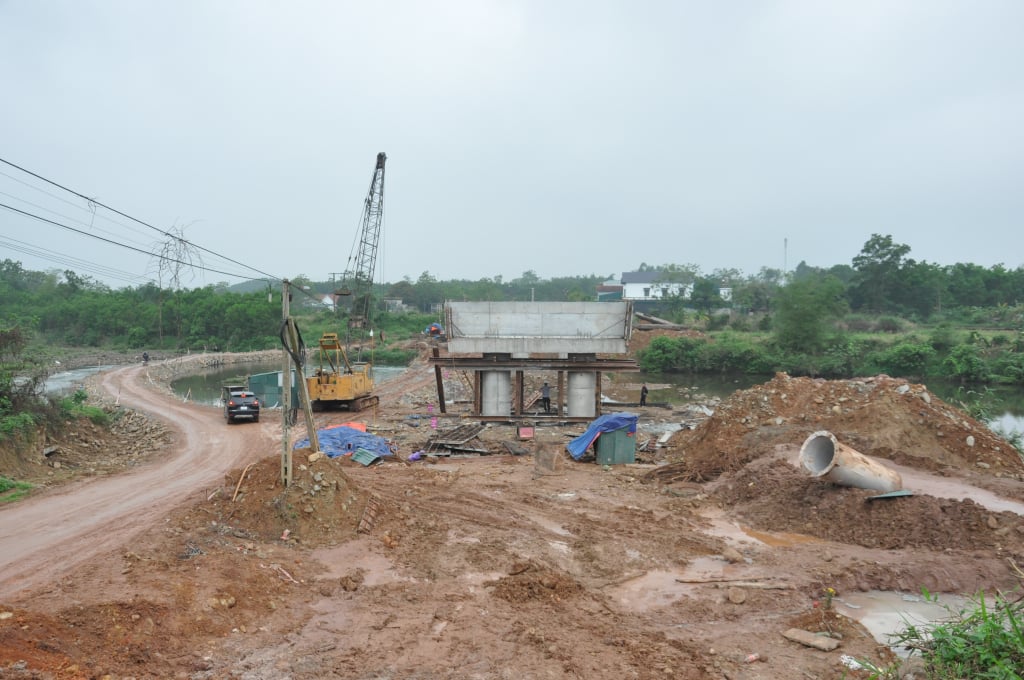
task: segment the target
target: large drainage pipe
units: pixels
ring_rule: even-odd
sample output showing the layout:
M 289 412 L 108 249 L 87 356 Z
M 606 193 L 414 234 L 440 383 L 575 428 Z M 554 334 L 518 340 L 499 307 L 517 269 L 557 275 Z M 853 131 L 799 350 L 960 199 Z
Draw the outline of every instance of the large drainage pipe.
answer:
M 839 485 L 888 492 L 902 489 L 902 477 L 896 472 L 843 444 L 839 443 L 830 431 L 817 431 L 810 435 L 800 449 L 800 457 L 803 467 L 816 477 L 822 477 Z

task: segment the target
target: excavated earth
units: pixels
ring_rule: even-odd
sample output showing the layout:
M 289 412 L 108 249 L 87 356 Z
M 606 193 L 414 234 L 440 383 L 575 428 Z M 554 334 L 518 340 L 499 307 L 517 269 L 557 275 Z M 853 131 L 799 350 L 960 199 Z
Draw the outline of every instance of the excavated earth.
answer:
M 316 413 L 317 428 L 357 419 L 392 442 L 397 454 L 367 468 L 347 458 L 313 460 L 296 451 L 291 486 L 281 484 L 283 419 L 268 411 L 258 424 L 225 425 L 217 408 L 180 402 L 166 386 L 187 360 L 118 368 L 93 379 L 88 390 L 126 424 L 114 433 L 88 428 L 68 442 L 40 442 L 18 471 L 46 484 L 38 494 L 0 509 L 0 678 L 296 678 L 721 678 L 730 680 L 869 677 L 851 658 L 883 666 L 894 659 L 893 651 L 831 605 L 833 597 L 877 590 L 970 594 L 1018 587 L 1016 565 L 1024 561 L 1024 465 L 1015 449 L 920 385 L 883 377 L 845 381 L 798 379 L 783 375 L 717 403 L 713 416 L 653 447 L 666 425 L 689 419 L 690 411 L 640 407 L 638 440 L 653 444 L 634 464 L 607 466 L 570 460 L 563 447 L 583 426 L 538 426 L 533 440 L 519 441 L 511 425 L 490 425 L 471 444 L 489 454 L 433 456 L 409 462 L 435 432 L 469 422 L 467 381 L 453 370 L 443 374 L 450 413 L 437 413 L 434 371 L 422 360 L 379 390 L 381 402 L 375 413 Z M 899 471 L 912 495 L 881 500 L 874 493 L 813 478 L 798 465 L 799 445 L 819 430 Z M 838 640 L 838 650 L 823 652 L 782 637 L 792 627 Z M 627 401 L 639 386 L 610 380 L 605 395 Z M 300 421 L 289 440 L 306 435 Z

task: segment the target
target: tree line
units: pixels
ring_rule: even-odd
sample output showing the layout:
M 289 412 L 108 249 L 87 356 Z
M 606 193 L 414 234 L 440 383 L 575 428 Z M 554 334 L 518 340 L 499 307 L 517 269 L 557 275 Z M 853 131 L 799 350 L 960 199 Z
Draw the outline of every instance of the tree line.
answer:
M 894 242 L 891 236 L 873 234 L 850 263 L 823 268 L 800 263 L 791 273 L 765 267 L 751 276 L 734 269 L 718 269 L 706 274 L 694 265 L 668 263 L 657 267 L 641 262 L 639 270 L 656 269 L 668 280 L 688 284 L 686 296 L 670 296 L 660 301 L 657 312 L 670 320 L 715 329 L 773 331 L 781 346 L 804 352 L 822 352 L 831 342 L 830 330 L 838 320 L 853 315 L 900 318 L 914 323 L 950 323 L 960 326 L 999 324 L 1008 329 L 1021 329 L 1019 310 L 1024 299 L 1024 267 L 1008 269 L 1001 265 L 988 268 L 966 263 L 942 266 L 910 259 L 910 246 Z M 281 312 L 280 293 L 263 280 L 230 287 L 225 283 L 192 289 L 151 284 L 115 289 L 72 271 L 34 272 L 7 258 L 0 263 L 0 328 L 20 328 L 46 341 L 69 346 L 244 351 L 277 347 Z M 542 278 L 530 269 L 512 280 L 496 277 L 443 280 L 426 270 L 418 278 L 373 286 L 374 317 L 379 325 L 393 328 L 413 328 L 425 319 L 437 318 L 440 305 L 447 300 L 499 301 L 518 300 L 554 301 L 595 300 L 598 285 L 618 278 L 619 273 Z M 291 311 L 315 332 L 344 323 L 345 303 L 324 305 L 322 299 L 337 289 L 336 281 L 313 281 L 301 274 L 291 279 L 298 291 Z M 413 314 L 386 314 L 384 300 L 400 301 Z M 721 296 L 723 288 L 732 292 L 727 300 Z

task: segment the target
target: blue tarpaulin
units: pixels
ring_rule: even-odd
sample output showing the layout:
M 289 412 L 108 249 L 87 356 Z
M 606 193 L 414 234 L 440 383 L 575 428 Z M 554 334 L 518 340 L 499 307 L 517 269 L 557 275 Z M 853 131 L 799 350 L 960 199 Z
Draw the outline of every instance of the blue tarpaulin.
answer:
M 321 451 L 331 458 L 346 455 L 350 455 L 357 449 L 361 448 L 381 456 L 391 455 L 390 447 L 384 438 L 344 426 L 317 430 L 317 434 Z M 297 441 L 293 448 L 308 448 L 310 445 L 309 438 Z
M 637 415 L 623 412 L 603 415 L 594 420 L 582 435 L 572 440 L 566 445 L 566 449 L 575 460 L 579 460 L 602 433 L 628 428 L 630 435 L 635 433 L 638 419 Z

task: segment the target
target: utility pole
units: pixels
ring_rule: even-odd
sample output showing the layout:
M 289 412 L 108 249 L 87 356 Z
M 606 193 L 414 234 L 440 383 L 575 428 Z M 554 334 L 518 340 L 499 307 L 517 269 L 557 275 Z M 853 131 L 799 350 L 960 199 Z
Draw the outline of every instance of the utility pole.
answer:
M 292 360 L 289 351 L 289 347 L 285 344 L 283 352 L 282 387 L 283 433 L 283 445 L 281 461 L 281 482 L 286 487 L 290 486 L 292 479 L 292 464 L 290 430 L 292 374 L 291 369 Z M 287 328 L 290 312 L 289 302 L 290 296 L 290 283 L 287 279 L 282 284 L 282 329 Z

